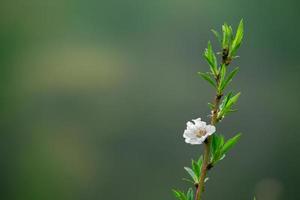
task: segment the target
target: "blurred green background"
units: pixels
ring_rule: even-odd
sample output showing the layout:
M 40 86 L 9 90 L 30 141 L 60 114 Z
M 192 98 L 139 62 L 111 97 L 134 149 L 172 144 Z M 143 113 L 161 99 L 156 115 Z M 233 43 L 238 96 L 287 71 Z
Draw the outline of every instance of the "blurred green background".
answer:
M 231 115 L 217 128 L 229 137 L 239 131 L 243 132 L 242 140 L 224 161 L 220 163 L 210 175 L 205 198 L 209 200 L 229 199 L 234 200 L 251 199 L 255 193 L 259 200 L 300 200 L 299 189 L 299 141 L 298 131 L 299 111 L 299 90 L 300 2 L 293 0 L 255 0 L 251 1 L 233 0 L 224 1 L 206 0 L 105 0 L 50 0 L 2 0 L 0 4 L 0 53 L 1 129 L 0 150 L 1 162 L 0 169 L 1 199 L 6 200 L 138 200 L 172 200 L 171 188 L 187 189 L 188 185 L 180 179 L 187 176 L 182 167 L 189 165 L 191 158 L 198 158 L 203 146 L 192 146 L 185 144 L 182 136 L 186 121 L 200 116 L 205 119 L 209 111 L 207 104 L 213 97 L 213 90 L 195 72 L 209 69 L 201 56 L 208 40 L 213 40 L 214 49 L 218 48 L 211 32 L 211 28 L 219 30 L 224 21 L 236 26 L 242 17 L 245 22 L 245 40 L 239 52 L 240 57 L 232 66 L 240 66 L 240 71 L 232 86 L 233 90 L 243 92 L 238 105 L 239 112 Z

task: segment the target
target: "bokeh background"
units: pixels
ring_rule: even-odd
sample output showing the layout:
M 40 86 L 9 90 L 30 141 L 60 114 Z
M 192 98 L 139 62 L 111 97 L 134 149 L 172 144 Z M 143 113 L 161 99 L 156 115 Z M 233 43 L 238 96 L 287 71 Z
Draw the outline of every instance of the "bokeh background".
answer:
M 0 176 L 1 200 L 149 200 L 172 200 L 171 188 L 187 189 L 189 185 L 181 180 L 186 174 L 182 167 L 189 165 L 191 158 L 198 158 L 202 147 L 186 145 L 182 137 L 186 121 L 200 116 L 205 119 L 209 113 L 207 102 L 213 98 L 213 90 L 196 75 L 196 71 L 204 71 L 208 68 L 201 55 L 209 39 L 213 41 L 214 49 L 218 47 L 209 29 L 219 29 L 224 21 L 236 27 L 242 17 L 245 22 L 245 40 L 239 52 L 240 58 L 234 61 L 233 66 L 240 66 L 240 71 L 231 89 L 243 92 L 238 105 L 239 112 L 231 115 L 217 127 L 228 137 L 239 131 L 243 132 L 242 140 L 224 161 L 220 163 L 210 175 L 205 198 L 210 200 L 229 199 L 233 200 L 250 199 L 256 194 L 258 200 L 300 200 L 299 189 L 299 119 L 299 92 L 300 2 L 293 0 L 229 0 L 225 1 L 183 0 L 50 0 L 2 0 L 0 4 L 0 122 L 1 126 L 0 149 Z

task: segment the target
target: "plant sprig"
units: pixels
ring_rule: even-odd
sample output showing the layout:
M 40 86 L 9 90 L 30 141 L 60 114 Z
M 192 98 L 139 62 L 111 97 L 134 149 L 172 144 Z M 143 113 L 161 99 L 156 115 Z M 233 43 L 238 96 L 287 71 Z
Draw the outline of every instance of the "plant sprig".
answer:
M 225 91 L 240 69 L 237 67 L 231 70 L 228 68 L 232 61 L 238 57 L 236 54 L 242 42 L 244 31 L 244 27 L 243 20 L 241 20 L 238 26 L 235 35 L 232 27 L 225 23 L 222 27 L 222 34 L 215 30 L 211 30 L 221 45 L 221 53 L 216 54 L 213 49 L 211 42 L 209 41 L 203 55 L 209 66 L 210 72 L 198 72 L 199 75 L 215 89 L 216 93 L 215 100 L 211 103 L 208 104 L 211 109 L 211 125 L 214 126 L 220 121 L 224 119 L 229 113 L 237 111 L 234 107 L 238 100 L 241 93 L 239 92 L 235 94 L 232 92 L 225 93 Z M 204 191 L 204 185 L 208 178 L 206 175 L 208 170 L 209 170 L 225 157 L 226 153 L 238 142 L 241 136 L 240 132 L 233 137 L 225 141 L 223 134 L 214 134 L 206 138 L 204 142 L 205 146 L 204 152 L 197 161 L 192 160 L 191 167 L 186 167 L 184 168 L 191 178 L 185 180 L 193 184 L 196 188 L 195 195 L 192 188 L 189 188 L 187 194 L 179 190 L 173 190 L 175 197 L 180 200 L 200 200 L 202 192 Z M 221 54 L 219 65 L 217 55 Z

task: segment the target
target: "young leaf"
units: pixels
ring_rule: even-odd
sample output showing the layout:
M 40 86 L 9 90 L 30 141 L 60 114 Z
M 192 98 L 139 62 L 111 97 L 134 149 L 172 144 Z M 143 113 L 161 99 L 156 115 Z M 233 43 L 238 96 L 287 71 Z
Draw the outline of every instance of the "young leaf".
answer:
M 211 103 L 208 103 L 208 105 L 211 110 L 214 109 L 215 105 Z
M 233 34 L 233 30 L 231 26 L 227 27 L 229 28 L 229 42 L 230 42 L 234 39 Z
M 219 107 L 220 112 L 222 112 L 222 111 L 225 107 L 227 104 L 233 93 L 231 92 L 229 92 L 224 98 L 222 102 Z
M 216 88 L 216 85 L 214 81 L 210 76 L 208 73 L 206 73 L 198 72 L 199 75 L 205 80 L 209 83 L 215 88 Z
M 238 111 L 238 109 L 229 109 L 227 112 L 229 113 Z
M 216 30 L 212 29 L 211 30 L 220 43 L 222 42 L 222 39 L 220 35 Z
M 240 92 L 238 93 L 234 96 L 229 99 L 226 106 L 226 107 L 230 108 L 228 110 L 230 109 L 232 105 L 234 105 L 237 101 L 241 93 Z
M 238 93 L 234 96 L 232 96 L 232 94 L 233 93 L 229 93 L 224 99 L 219 108 L 218 119 L 220 120 L 224 118 L 227 114 L 234 111 L 232 108 L 232 107 L 237 101 L 240 95 L 240 93 Z M 231 95 L 229 97 L 229 94 Z
M 237 135 L 230 139 L 226 141 L 226 142 L 222 148 L 222 154 L 224 154 L 238 142 L 241 136 L 241 133 L 238 133 Z
M 211 145 L 211 149 L 212 153 L 211 151 L 212 156 L 214 156 L 218 148 L 218 146 L 219 140 L 218 142 L 219 139 L 217 134 L 214 134 L 210 137 L 212 138 Z
M 231 46 L 230 55 L 231 57 L 235 56 L 237 49 L 240 47 L 243 37 L 244 28 L 243 23 L 243 18 L 240 22 L 238 27 L 237 30 L 236 34 Z
M 214 134 L 213 133 L 211 146 L 212 148 L 211 147 L 211 152 L 212 158 L 211 156 L 211 161 L 214 165 L 217 161 L 219 161 L 222 155 L 221 152 L 221 150 L 224 144 L 224 137 L 222 135 Z
M 224 63 L 221 67 L 220 72 L 220 82 L 218 90 L 219 93 L 222 93 L 222 88 L 221 88 L 224 81 L 225 81 L 226 73 L 226 66 Z
M 224 24 L 222 27 L 223 35 L 222 45 L 223 49 L 228 49 L 230 45 L 232 37 L 232 28 L 225 23 Z
M 197 163 L 199 167 L 200 170 L 202 167 L 203 160 L 203 156 L 201 155 L 197 162 Z
M 189 188 L 186 196 L 187 198 L 187 200 L 194 200 L 194 193 L 192 188 Z
M 226 79 L 222 82 L 220 87 L 221 91 L 225 89 L 227 85 L 231 82 L 233 78 L 236 74 L 238 72 L 239 68 L 238 67 L 236 68 L 231 72 L 230 73 Z
M 223 49 L 229 48 L 228 47 L 228 42 L 227 31 L 227 27 L 226 29 L 227 24 L 225 22 L 223 26 L 222 24 L 223 39 L 222 37 L 222 45 Z
M 225 154 L 224 154 L 220 157 L 219 161 L 224 159 L 225 158 Z
M 195 184 L 195 182 L 191 180 L 186 178 L 182 178 L 182 180 L 190 183 Z
M 194 181 L 194 182 L 198 182 L 198 177 L 191 168 L 187 167 L 184 167 L 184 168 L 188 173 Z
M 174 195 L 177 199 L 182 200 L 187 200 L 187 197 L 186 196 L 182 191 L 178 190 L 172 189 Z
M 200 169 L 201 169 L 198 164 L 198 163 L 193 160 L 192 161 L 192 169 L 197 177 L 201 176 L 200 175 Z
M 217 74 L 217 60 L 214 52 L 213 51 L 212 46 L 209 40 L 207 49 L 205 49 L 204 53 L 204 57 L 207 61 L 210 67 L 212 73 L 215 75 Z

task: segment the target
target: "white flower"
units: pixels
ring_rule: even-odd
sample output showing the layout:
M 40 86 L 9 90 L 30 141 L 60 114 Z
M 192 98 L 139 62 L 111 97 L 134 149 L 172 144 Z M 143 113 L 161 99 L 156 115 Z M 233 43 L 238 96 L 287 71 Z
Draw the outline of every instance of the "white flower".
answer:
M 193 123 L 189 121 L 187 123 L 187 127 L 184 132 L 183 137 L 185 138 L 185 142 L 193 145 L 196 144 L 200 144 L 204 142 L 207 137 L 213 134 L 216 130 L 215 126 L 211 125 L 207 125 L 206 122 L 202 121 L 201 122 L 201 118 L 199 118 L 191 121 L 195 122 Z

